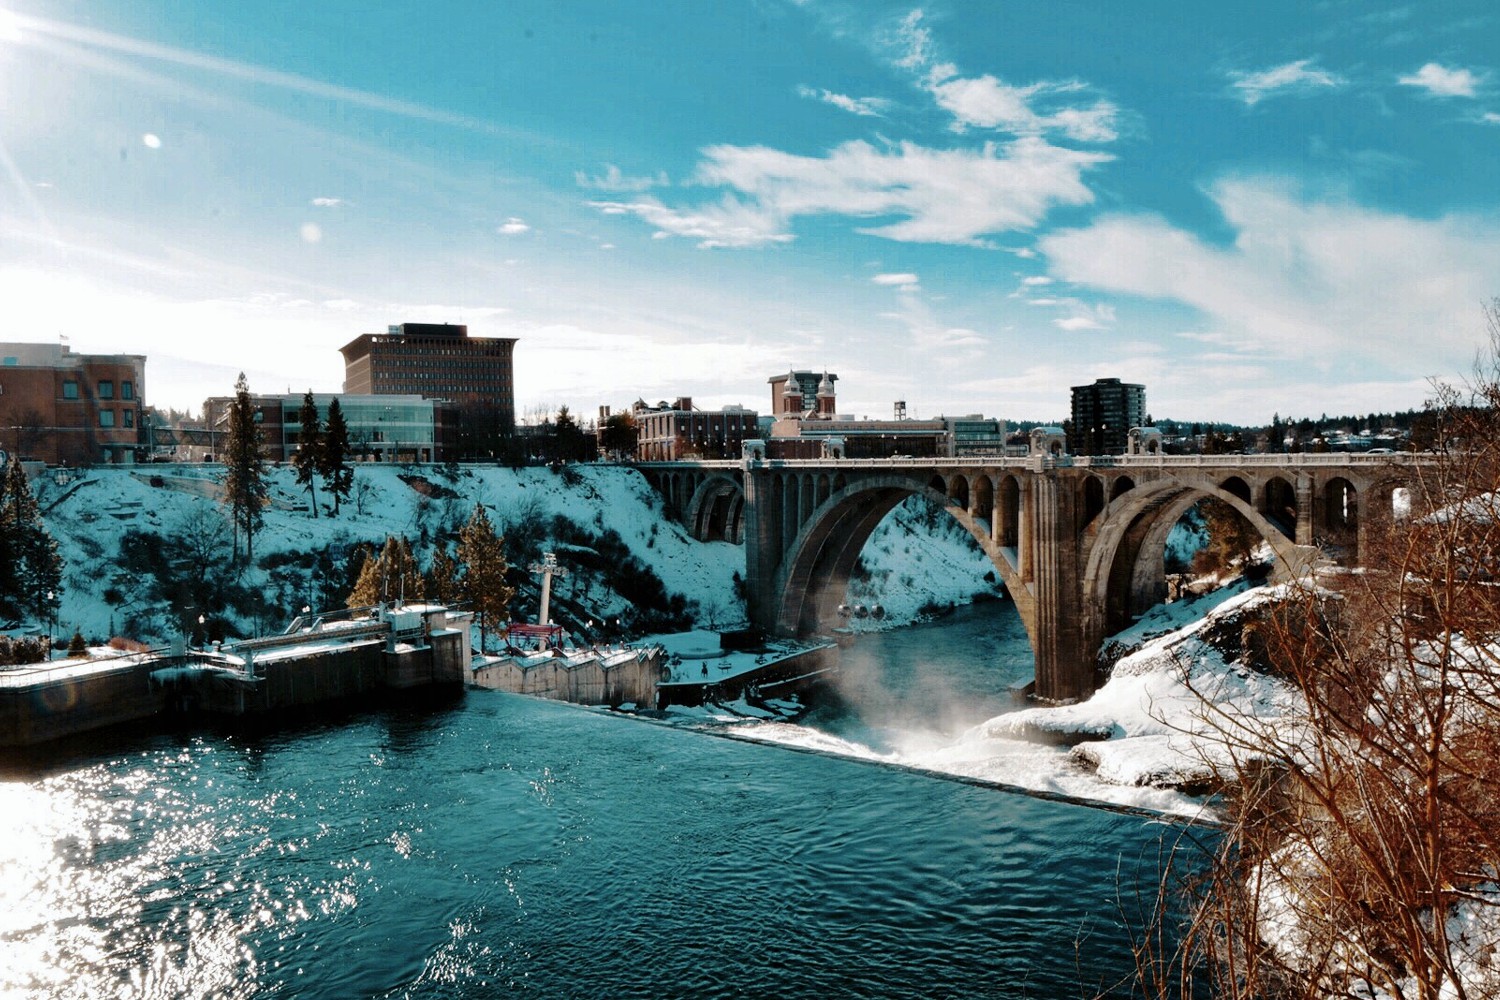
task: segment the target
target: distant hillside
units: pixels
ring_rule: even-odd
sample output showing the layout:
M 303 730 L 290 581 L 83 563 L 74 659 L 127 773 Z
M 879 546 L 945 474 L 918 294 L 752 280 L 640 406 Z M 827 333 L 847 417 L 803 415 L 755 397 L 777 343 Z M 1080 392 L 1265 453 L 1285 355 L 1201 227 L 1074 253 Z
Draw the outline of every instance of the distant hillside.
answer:
M 43 477 L 37 487 L 48 528 L 57 539 L 68 566 L 56 631 L 102 640 L 116 635 L 158 643 L 202 630 L 214 638 L 279 630 L 306 605 L 316 608 L 342 607 L 367 550 L 390 534 L 405 535 L 424 568 L 441 542 L 451 546 L 475 503 L 483 503 L 506 540 L 507 556 L 523 589 L 515 603 L 518 613 L 534 616 L 536 597 L 525 567 L 549 549 L 570 573 L 554 585 L 553 619 L 571 625 L 614 620 L 630 631 L 661 631 L 693 624 L 719 628 L 745 621 L 740 582 L 745 568 L 742 546 L 693 541 L 678 523 L 663 520 L 661 499 L 629 467 L 581 465 L 565 469 L 364 465 L 357 468 L 354 495 L 337 516 L 310 517 L 307 494 L 296 486 L 291 468 L 269 469 L 271 504 L 255 543 L 255 566 L 240 576 L 235 570 L 228 520 L 216 499 L 218 466 L 149 466 L 90 470 L 65 486 Z M 850 601 L 883 604 L 891 623 L 909 620 L 921 611 L 968 602 L 976 593 L 993 592 L 987 560 L 950 518 L 912 502 L 892 513 L 868 544 Z M 330 502 L 320 489 L 320 509 Z

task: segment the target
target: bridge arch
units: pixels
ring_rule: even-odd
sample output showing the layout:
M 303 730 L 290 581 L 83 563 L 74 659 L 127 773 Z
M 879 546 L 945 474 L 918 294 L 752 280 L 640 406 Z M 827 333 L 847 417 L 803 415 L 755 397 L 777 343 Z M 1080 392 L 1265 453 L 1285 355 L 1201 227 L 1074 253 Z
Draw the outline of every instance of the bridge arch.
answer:
M 1271 522 L 1275 524 L 1289 537 L 1294 537 L 1299 514 L 1297 496 L 1295 486 L 1287 478 L 1274 474 L 1266 480 L 1263 489 L 1262 511 Z
M 705 477 L 697 485 L 685 510 L 685 521 L 692 536 L 699 541 L 726 541 L 736 544 L 743 542 L 745 499 L 743 486 L 737 479 L 725 474 L 714 474 Z
M 1135 617 L 1166 598 L 1166 582 L 1163 568 L 1166 543 L 1172 527 L 1190 507 L 1204 499 L 1217 499 L 1235 510 L 1271 547 L 1279 571 L 1284 575 L 1297 575 L 1307 567 L 1311 553 L 1294 542 L 1239 493 L 1239 487 L 1249 488 L 1243 479 L 1232 477 L 1222 485 L 1166 480 L 1143 484 L 1110 507 L 1085 557 L 1084 581 L 1086 648 L 1097 649 L 1102 638 L 1129 626 Z
M 912 495 L 920 495 L 953 515 L 977 541 L 1008 588 L 1020 584 L 1006 559 L 997 557 L 997 551 L 989 537 L 987 527 L 970 516 L 965 508 L 954 506 L 947 490 L 915 479 L 894 475 L 871 477 L 835 492 L 809 516 L 790 544 L 776 576 L 775 592 L 780 596 L 775 617 L 775 631 L 780 634 L 807 634 L 817 631 L 821 625 L 834 620 L 856 562 L 873 531 L 891 510 Z
M 1109 494 L 1109 500 L 1112 502 L 1132 489 L 1134 489 L 1136 485 L 1132 477 L 1125 475 L 1120 475 L 1115 477 L 1111 484 Z

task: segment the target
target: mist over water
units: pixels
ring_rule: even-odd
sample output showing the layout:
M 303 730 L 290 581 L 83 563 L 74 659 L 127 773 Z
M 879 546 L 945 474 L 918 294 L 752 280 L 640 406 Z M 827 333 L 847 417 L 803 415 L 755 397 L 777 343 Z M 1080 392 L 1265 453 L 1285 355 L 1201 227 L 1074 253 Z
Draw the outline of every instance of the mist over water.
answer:
M 1089 995 L 1127 977 L 1132 967 L 1116 901 L 1157 879 L 1157 850 L 1171 828 L 1125 816 L 943 781 L 832 756 L 802 754 L 495 692 L 470 691 L 460 704 L 436 710 L 379 712 L 257 735 L 199 731 L 152 737 L 113 737 L 41 771 L 13 765 L 0 774 L 0 988 L 5 997 L 1044 997 Z M 931 683 L 920 664 L 853 691 L 844 724 L 878 736 L 928 712 L 947 726 L 1006 702 L 1004 667 L 984 681 Z M 910 633 L 938 653 L 957 619 Z M 977 615 L 972 628 L 994 629 L 993 616 Z

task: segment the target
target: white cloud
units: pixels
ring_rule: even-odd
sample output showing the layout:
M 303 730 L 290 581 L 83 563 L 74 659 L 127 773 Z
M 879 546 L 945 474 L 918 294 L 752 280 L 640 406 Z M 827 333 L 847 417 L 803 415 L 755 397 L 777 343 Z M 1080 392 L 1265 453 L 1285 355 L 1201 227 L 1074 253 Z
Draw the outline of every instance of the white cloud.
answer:
M 504 235 L 518 235 L 530 231 L 531 227 L 521 219 L 516 217 L 509 217 L 505 223 L 497 227 L 497 233 Z
M 656 186 L 666 186 L 670 183 L 667 176 L 663 171 L 652 177 L 634 177 L 625 175 L 616 164 L 606 164 L 606 169 L 603 175 L 590 176 L 581 171 L 574 172 L 575 182 L 582 188 L 615 192 L 641 192 Z
M 1500 125 L 1500 113 L 1492 112 L 1486 112 L 1481 116 L 1481 121 L 1487 124 L 1493 124 Z
M 695 176 L 698 183 L 733 188 L 746 200 L 728 195 L 717 205 L 679 211 L 649 197 L 632 202 L 596 202 L 591 205 L 609 214 L 635 214 L 658 228 L 659 234 L 698 237 L 705 246 L 746 246 L 791 240 L 786 226 L 799 215 L 842 215 L 856 218 L 901 217 L 896 221 L 865 228 L 861 232 L 903 242 L 975 244 L 985 235 L 1034 227 L 1054 206 L 1090 204 L 1094 196 L 1082 180 L 1084 170 L 1111 159 L 1110 155 L 1065 149 L 1033 137 L 1002 145 L 988 143 L 978 150 L 935 150 L 909 143 L 883 150 L 861 141 L 846 142 L 822 157 L 801 156 L 764 147 L 719 146 L 708 148 Z
M 914 288 L 920 284 L 919 277 L 913 273 L 882 273 L 872 277 L 872 282 L 879 285 L 888 286 L 901 286 Z
M 1238 93 L 1239 98 L 1249 107 L 1268 97 L 1291 93 L 1306 93 L 1325 88 L 1337 88 L 1346 82 L 1342 77 L 1314 66 L 1312 59 L 1302 59 L 1259 72 L 1231 72 L 1231 85 Z
M 1024 86 L 1011 85 L 989 74 L 972 77 L 963 76 L 955 63 L 938 61 L 938 51 L 930 30 L 924 25 L 925 13 L 920 7 L 907 14 L 885 40 L 895 66 L 918 74 L 915 84 L 934 98 L 939 106 L 953 115 L 952 130 L 961 132 L 969 128 L 995 129 L 1026 137 L 1054 133 L 1082 142 L 1111 142 L 1118 138 L 1120 110 L 1114 103 L 1101 98 L 1086 106 L 1072 104 L 1062 97 L 1089 89 L 1080 81 L 1043 81 Z
M 1028 286 L 1044 286 L 1052 283 L 1053 279 L 1047 276 L 1041 275 L 1029 276 L 1022 279 L 1022 284 Z
M 1461 68 L 1450 69 L 1435 63 L 1426 63 L 1416 73 L 1400 77 L 1398 81 L 1400 84 L 1422 88 L 1434 96 L 1445 97 L 1474 97 L 1479 78 L 1470 70 Z
M 688 210 L 672 209 L 654 198 L 643 198 L 633 202 L 589 202 L 590 206 L 610 215 L 634 215 L 656 227 L 655 238 L 678 236 L 699 239 L 701 247 L 747 247 L 792 240 L 791 234 L 784 232 L 782 222 L 776 215 L 756 205 L 745 204 L 727 195 L 719 204 Z
M 922 23 L 925 17 L 924 11 L 919 8 L 913 10 L 903 17 L 892 34 L 891 42 L 896 51 L 895 64 L 901 68 L 918 69 L 928 64 L 931 60 L 934 47 L 930 31 Z
M 1075 140 L 1089 142 L 1111 142 L 1119 136 L 1116 124 L 1119 112 L 1115 104 L 1102 99 L 1087 107 L 1065 107 L 1047 115 L 1032 108 L 1034 102 L 1059 94 L 1076 92 L 1080 87 L 1075 83 L 1038 83 L 1022 87 L 1008 85 L 988 73 L 976 78 L 958 77 L 953 66 L 944 64 L 934 68 L 924 84 L 939 105 L 954 116 L 954 129 L 958 131 L 971 127 L 998 129 L 1025 135 L 1036 135 L 1055 130 Z
M 345 204 L 343 198 L 333 197 L 316 197 L 311 200 L 311 205 L 319 207 L 339 207 Z
M 1155 216 L 1113 215 L 1085 228 L 1042 237 L 1038 244 L 1057 277 L 1097 289 L 1183 303 L 1203 313 L 1221 333 L 1272 349 L 1280 357 L 1297 362 L 1365 368 L 1377 363 L 1413 377 L 1462 371 L 1476 346 L 1479 303 L 1494 292 L 1494 275 L 1500 272 L 1500 225 L 1493 217 L 1452 215 L 1430 221 L 1339 201 L 1311 201 L 1290 187 L 1267 180 L 1222 181 L 1210 192 L 1236 236 L 1231 246 L 1213 246 Z
M 888 100 L 876 97 L 856 98 L 822 89 L 805 86 L 798 86 L 798 94 L 803 97 L 818 100 L 853 114 L 866 117 L 881 117 L 890 104 Z
M 1068 306 L 1071 311 L 1071 315 L 1054 319 L 1053 324 L 1063 331 L 1073 332 L 1088 330 L 1103 330 L 1114 324 L 1116 316 L 1114 307 L 1107 304 L 1099 304 L 1092 306 L 1075 299 L 1062 299 L 1056 304 Z
M 162 145 L 162 141 L 159 136 L 153 133 L 146 133 L 141 136 L 142 144 L 151 149 L 160 149 Z

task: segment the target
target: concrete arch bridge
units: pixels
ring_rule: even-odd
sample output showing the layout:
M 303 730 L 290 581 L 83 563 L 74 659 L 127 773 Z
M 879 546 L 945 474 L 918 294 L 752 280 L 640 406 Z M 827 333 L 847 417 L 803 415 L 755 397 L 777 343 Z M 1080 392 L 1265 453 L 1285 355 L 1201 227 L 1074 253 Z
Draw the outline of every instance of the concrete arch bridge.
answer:
M 1273 549 L 1278 576 L 1294 576 L 1324 558 L 1356 566 L 1367 547 L 1371 522 L 1392 516 L 1397 491 L 1407 486 L 1419 459 L 1408 455 L 1321 454 L 1193 456 L 1135 455 L 1085 458 L 1043 453 L 1020 458 L 987 458 L 766 460 L 752 451 L 743 462 L 644 463 L 639 468 L 664 496 L 669 509 L 700 540 L 721 539 L 745 544 L 749 614 L 754 623 L 777 635 L 808 635 L 833 626 L 858 556 L 877 525 L 898 503 L 917 494 L 941 504 L 977 540 L 1016 603 L 1036 655 L 1036 696 L 1053 702 L 1084 698 L 1094 690 L 1097 654 L 1103 640 L 1167 597 L 1164 557 L 1168 532 L 1187 509 L 1204 498 L 1217 498 L 1235 509 Z

